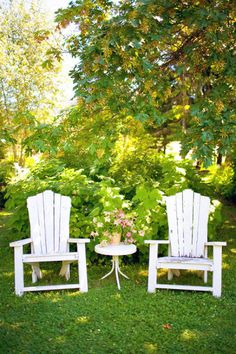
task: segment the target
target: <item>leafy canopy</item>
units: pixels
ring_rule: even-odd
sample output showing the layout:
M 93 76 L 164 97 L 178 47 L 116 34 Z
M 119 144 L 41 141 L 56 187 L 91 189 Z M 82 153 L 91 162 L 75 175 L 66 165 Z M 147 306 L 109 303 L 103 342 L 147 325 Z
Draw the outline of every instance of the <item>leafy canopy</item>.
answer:
M 25 147 L 24 144 L 25 139 L 31 134 L 38 122 L 44 122 L 49 121 L 56 106 L 58 107 L 58 80 L 59 63 L 55 61 L 53 66 L 49 65 L 47 54 L 51 49 L 56 37 L 52 41 L 52 35 L 54 28 L 40 8 L 38 2 L 34 0 L 28 2 L 13 0 L 2 5 L 0 13 L 0 111 L 1 141 L 5 143 L 7 152 L 13 154 L 14 161 L 24 166 Z
M 75 93 L 80 102 L 89 112 L 100 111 L 108 107 L 115 114 L 123 112 L 145 122 L 153 121 L 157 129 L 174 125 L 176 137 L 183 142 L 183 154 L 193 149 L 196 157 L 204 159 L 208 164 L 216 146 L 222 154 L 228 153 L 235 142 L 235 106 L 234 102 L 235 92 L 235 9 L 233 2 L 226 0 L 172 1 L 154 0 L 128 0 L 117 3 L 105 0 L 79 0 L 71 1 L 68 8 L 59 11 L 57 19 L 62 27 L 74 22 L 78 27 L 79 32 L 71 36 L 66 45 L 74 57 L 78 57 L 78 63 L 72 72 L 75 85 Z

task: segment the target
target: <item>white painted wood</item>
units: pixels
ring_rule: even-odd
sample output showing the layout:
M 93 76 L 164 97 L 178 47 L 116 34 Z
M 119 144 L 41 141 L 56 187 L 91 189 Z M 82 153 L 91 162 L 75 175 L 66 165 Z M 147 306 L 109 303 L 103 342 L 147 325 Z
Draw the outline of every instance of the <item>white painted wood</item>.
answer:
M 178 252 L 178 256 L 184 256 L 184 229 L 183 210 L 183 202 L 182 193 L 177 193 L 176 196 L 176 201 L 177 216 L 176 214 L 177 220 L 177 225 L 178 243 L 178 247 L 179 251 Z
M 158 244 L 150 244 L 149 253 L 149 262 L 148 281 L 148 292 L 151 293 L 155 292 L 156 282 L 157 276 L 156 263 L 158 251 Z
M 41 226 L 39 223 L 40 218 L 39 213 L 39 212 L 36 201 L 36 197 L 29 197 L 27 200 L 27 205 L 29 214 L 30 226 L 30 234 L 33 242 L 33 246 L 32 248 L 35 252 L 40 253 L 41 253 L 45 252 L 45 248 L 43 251 L 42 248 L 42 241 L 41 243 L 42 235 Z
M 49 253 L 55 252 L 54 229 L 54 193 L 51 191 L 45 191 L 43 194 L 44 212 L 45 232 L 46 248 L 46 252 Z
M 90 241 L 90 239 L 86 238 L 80 238 L 82 239 L 76 238 L 69 238 L 68 241 L 70 243 L 89 243 Z
M 199 219 L 198 238 L 196 253 L 196 257 L 200 257 L 204 256 L 204 245 L 206 241 L 207 243 L 208 222 L 210 203 L 210 199 L 207 197 L 201 196 L 200 202 Z
M 170 282 L 173 278 L 173 273 L 171 269 L 168 269 L 168 279 Z
M 169 236 L 171 247 L 171 255 L 175 256 L 179 256 L 179 247 L 178 240 L 177 223 L 176 214 L 177 216 L 176 204 L 175 200 L 176 202 L 175 196 L 169 196 L 171 197 L 166 197 L 167 216 L 168 218 Z
M 10 247 L 24 246 L 24 245 L 32 243 L 34 241 L 30 238 L 26 238 L 28 239 L 18 240 L 20 241 L 15 241 L 10 243 Z
M 67 252 L 69 253 L 48 254 L 44 255 L 30 254 L 26 254 L 22 256 L 22 259 L 24 263 L 44 262 L 64 261 L 68 261 L 73 260 L 75 261 L 79 259 L 79 253 L 77 252 Z
M 63 260 L 62 265 L 59 275 L 63 277 L 64 275 L 67 281 L 68 280 L 70 279 L 70 264 L 73 262 L 71 261 L 64 261 Z
M 38 279 L 41 279 L 42 277 L 42 273 L 39 266 L 39 263 L 33 263 L 31 264 L 32 270 L 32 283 L 36 283 Z
M 85 248 L 85 244 L 79 243 L 78 242 L 77 247 L 79 255 L 79 269 L 78 267 L 79 278 L 80 288 L 81 292 L 87 292 L 88 290 L 87 272 L 86 257 Z
M 45 223 L 45 219 L 44 202 L 43 193 L 41 193 L 33 197 L 31 197 L 33 201 L 32 204 L 33 204 L 33 208 L 36 208 L 37 212 L 37 220 L 31 220 L 31 210 L 28 208 L 29 211 L 30 225 L 33 229 L 34 225 L 34 221 L 35 223 L 36 224 L 38 228 L 38 232 L 36 232 L 33 236 L 31 232 L 31 237 L 33 238 L 34 250 L 37 254 L 38 253 L 46 254 L 47 250 L 46 245 L 46 236 Z M 37 246 L 39 242 L 41 249 Z
M 188 269 L 195 270 L 205 270 L 212 271 L 213 269 L 213 265 L 198 263 L 190 263 L 192 262 L 186 263 L 178 263 L 164 262 L 160 262 L 158 261 L 156 265 L 156 268 L 162 268 L 171 269 L 172 271 L 172 273 L 175 269 L 180 270 L 180 269 L 185 270 L 190 270 Z
M 24 287 L 24 290 L 25 292 L 30 291 L 30 292 L 35 291 L 47 291 L 54 290 L 71 289 L 78 289 L 80 288 L 80 284 L 64 284 L 62 285 L 54 285 L 40 286 Z
M 62 267 L 61 274 L 65 275 L 67 281 L 70 276 L 70 263 L 74 261 L 78 261 L 78 266 L 80 283 L 75 285 L 83 292 L 89 291 L 88 290 L 86 259 L 85 244 L 91 241 L 88 239 L 69 239 L 69 224 L 71 201 L 69 197 L 59 195 L 55 194 L 51 191 L 46 191 L 37 195 L 27 199 L 27 203 L 29 214 L 31 238 L 24 240 L 13 242 L 9 245 L 15 249 L 15 290 L 17 295 L 21 295 L 25 291 L 32 291 L 71 288 L 67 285 L 38 287 L 30 287 L 24 288 L 23 266 L 24 262 L 30 264 L 32 268 L 32 282 L 34 283 L 43 276 L 39 266 L 40 262 L 62 261 Z M 23 254 L 23 245 L 31 242 L 31 254 Z M 77 252 L 70 252 L 69 247 L 69 242 L 77 242 Z
M 204 283 L 207 283 L 208 279 L 208 272 L 206 271 L 203 272 L 203 277 Z M 208 258 L 208 249 L 206 245 L 204 245 L 204 258 Z
M 214 247 L 213 245 L 213 261 L 214 265 L 213 280 L 213 295 L 216 297 L 221 297 L 222 281 L 222 246 L 215 245 Z
M 183 256 L 191 256 L 192 254 L 192 241 L 193 221 L 193 191 L 191 190 L 186 190 L 182 192 L 183 196 L 183 200 L 184 230 L 184 252 Z
M 70 215 L 71 201 L 69 197 L 62 196 L 61 199 L 61 213 L 60 232 L 60 252 L 64 252 L 68 251 L 69 228 L 69 219 Z
M 56 193 L 54 195 L 54 233 L 55 247 L 55 251 L 56 253 L 60 251 L 60 233 L 61 215 L 61 195 Z
M 205 242 L 205 246 L 225 246 L 228 244 L 226 242 L 222 242 L 214 241 L 216 242 L 212 241 L 214 242 Z
M 148 292 L 154 292 L 155 288 L 187 290 L 206 291 L 212 291 L 214 296 L 221 297 L 222 261 L 222 246 L 226 246 L 226 242 L 207 242 L 207 230 L 210 202 L 209 198 L 193 192 L 190 190 L 186 190 L 181 193 L 177 193 L 176 196 L 166 197 L 166 204 L 169 229 L 169 237 L 170 247 L 168 251 L 168 257 L 158 257 L 158 245 L 163 240 L 148 240 L 144 243 L 150 244 L 149 259 Z M 159 284 L 157 280 L 158 278 L 156 273 L 158 268 L 164 268 L 168 269 L 168 280 L 172 280 L 174 274 L 181 269 L 203 271 L 204 273 L 204 282 L 207 283 L 207 271 L 213 272 L 213 287 L 201 286 L 173 285 L 169 284 Z M 213 246 L 213 260 L 208 258 L 207 251 L 207 246 Z
M 200 199 L 201 197 L 199 193 L 194 193 L 194 197 L 193 214 L 193 225 L 192 244 L 192 257 L 197 257 L 197 247 L 198 241 L 199 223 L 200 205 Z
M 201 291 L 208 291 L 212 292 L 213 288 L 212 287 L 200 286 L 181 285 L 167 284 L 158 284 L 157 283 L 156 288 L 163 289 L 184 290 L 188 290 Z
M 209 264 L 207 265 L 213 264 L 213 261 L 207 258 L 188 257 L 158 257 L 158 263 L 168 263 L 185 264 Z
M 23 295 L 24 291 L 24 273 L 22 260 L 23 248 L 22 246 L 15 246 L 14 249 L 14 257 L 15 283 L 15 291 L 16 295 L 21 296 Z

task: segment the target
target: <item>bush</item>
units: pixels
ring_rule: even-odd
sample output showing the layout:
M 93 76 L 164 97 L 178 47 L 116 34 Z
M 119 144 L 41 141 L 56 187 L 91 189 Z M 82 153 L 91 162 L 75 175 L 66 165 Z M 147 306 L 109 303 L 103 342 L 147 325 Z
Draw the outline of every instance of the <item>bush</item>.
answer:
M 205 178 L 206 183 L 208 183 L 215 194 L 215 195 L 224 197 L 225 198 L 232 200 L 236 199 L 236 179 L 234 176 L 234 169 L 230 166 L 225 164 L 221 166 L 217 164 L 213 165 L 208 168 L 208 172 Z M 236 171 L 236 166 L 235 169 Z
M 5 201 L 6 186 L 9 179 L 13 173 L 14 172 L 14 168 L 13 163 L 5 160 L 2 160 L 0 163 L 0 208 L 4 208 L 6 200 Z
M 82 170 L 75 170 L 67 167 L 59 160 L 43 161 L 39 163 L 25 176 L 17 180 L 13 179 L 7 188 L 7 199 L 6 207 L 14 211 L 11 221 L 11 226 L 21 232 L 21 236 L 29 236 L 29 223 L 26 205 L 26 201 L 28 197 L 49 189 L 60 194 L 70 196 L 72 201 L 71 215 L 70 220 L 70 233 L 71 237 L 89 237 L 94 230 L 94 217 L 100 218 L 104 211 L 112 211 L 118 209 L 128 210 L 136 216 L 135 224 L 137 229 L 143 231 L 141 235 L 136 235 L 136 242 L 139 252 L 133 257 L 137 260 L 141 261 L 147 261 L 148 255 L 148 248 L 144 243 L 144 239 L 163 239 L 167 238 L 168 230 L 164 199 L 163 195 L 170 195 L 181 191 L 189 186 L 188 174 L 192 173 L 191 166 L 187 166 L 181 167 L 170 158 L 165 158 L 161 155 L 160 172 L 160 181 L 154 181 L 150 178 L 145 181 L 138 183 L 133 171 L 133 176 L 134 182 L 130 181 L 130 186 L 127 182 L 123 190 L 117 185 L 122 185 L 109 177 L 97 176 L 95 181 L 86 176 Z M 99 243 L 98 239 L 92 239 L 88 246 L 88 258 L 92 261 L 99 260 L 94 250 L 95 243 Z M 212 216 L 210 220 L 210 225 L 214 225 L 215 220 Z M 210 227 L 213 235 L 216 231 L 216 227 Z

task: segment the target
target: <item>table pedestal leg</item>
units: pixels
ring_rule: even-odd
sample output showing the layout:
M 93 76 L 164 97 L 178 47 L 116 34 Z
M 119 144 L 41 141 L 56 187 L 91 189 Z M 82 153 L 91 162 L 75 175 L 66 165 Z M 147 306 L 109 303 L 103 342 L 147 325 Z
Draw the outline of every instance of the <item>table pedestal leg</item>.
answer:
M 101 278 L 102 279 L 106 278 L 108 276 L 115 270 L 116 280 L 119 291 L 120 290 L 119 273 L 124 277 L 127 279 L 129 279 L 128 275 L 127 277 L 123 272 L 121 272 L 119 265 L 119 256 L 113 256 L 112 259 L 112 267 L 111 271 Z

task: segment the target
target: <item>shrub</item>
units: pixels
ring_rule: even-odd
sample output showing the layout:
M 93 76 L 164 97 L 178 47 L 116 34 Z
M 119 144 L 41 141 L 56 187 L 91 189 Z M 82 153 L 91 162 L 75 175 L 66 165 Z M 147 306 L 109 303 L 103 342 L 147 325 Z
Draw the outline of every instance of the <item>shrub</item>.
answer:
M 14 168 L 13 163 L 5 160 L 2 160 L 0 163 L 0 208 L 3 208 L 5 205 L 6 199 L 5 201 L 6 186 L 9 179 L 12 175 L 14 171 Z
M 236 184 L 235 182 L 234 171 L 233 167 L 230 166 L 225 164 L 221 166 L 215 164 L 215 165 L 210 166 L 208 169 L 208 173 L 205 178 L 206 183 L 208 183 L 211 187 L 215 194 L 216 195 L 224 197 L 228 199 L 234 200 L 234 196 L 236 196 L 235 190 L 236 190 L 235 186 Z
M 181 191 L 190 185 L 186 176 L 189 172 L 190 168 L 185 166 L 181 167 L 170 158 L 165 159 L 160 157 L 163 161 L 161 168 L 161 174 L 160 181 L 146 180 L 139 184 L 131 181 L 126 186 L 132 193 L 123 193 L 117 182 L 111 178 L 102 176 L 97 176 L 95 182 L 85 175 L 82 170 L 75 170 L 71 168 L 66 168 L 64 164 L 58 160 L 43 161 L 38 164 L 26 175 L 18 180 L 13 179 L 7 188 L 7 199 L 6 207 L 14 211 L 11 221 L 11 226 L 21 232 L 21 236 L 28 236 L 29 232 L 29 223 L 26 205 L 26 201 L 28 197 L 48 189 L 66 196 L 71 196 L 72 204 L 70 222 L 70 233 L 71 237 L 89 237 L 94 230 L 94 218 L 101 219 L 104 211 L 122 210 L 127 210 L 133 215 L 135 215 L 135 229 L 142 230 L 141 234 L 136 234 L 135 240 L 138 247 L 138 251 L 134 258 L 140 261 L 147 261 L 148 255 L 148 248 L 144 243 L 144 239 L 163 239 L 167 238 L 168 231 L 166 213 L 165 208 L 164 195 L 170 195 Z M 95 262 L 98 258 L 94 251 L 94 245 L 100 241 L 92 238 L 87 247 L 88 251 L 88 259 Z M 220 221 L 219 218 L 219 211 L 215 220 L 212 213 L 210 220 L 212 238 L 216 230 L 216 220 L 218 225 Z M 124 187 L 123 192 L 128 190 Z

